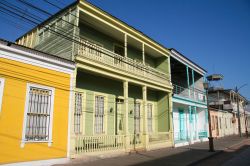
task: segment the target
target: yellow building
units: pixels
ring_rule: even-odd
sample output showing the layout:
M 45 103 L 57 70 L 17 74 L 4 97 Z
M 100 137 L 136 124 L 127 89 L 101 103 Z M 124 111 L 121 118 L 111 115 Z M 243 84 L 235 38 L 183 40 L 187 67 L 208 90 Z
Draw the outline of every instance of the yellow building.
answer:
M 0 40 L 0 150 L 0 164 L 23 162 L 32 163 L 36 160 L 44 160 L 38 162 L 46 164 L 52 160 L 56 160 L 52 162 L 66 160 L 68 151 L 68 129 L 70 108 L 72 93 L 70 90 L 71 84 L 73 84 L 72 78 L 75 66 L 73 62 L 34 50 L 11 43 L 6 41 Z

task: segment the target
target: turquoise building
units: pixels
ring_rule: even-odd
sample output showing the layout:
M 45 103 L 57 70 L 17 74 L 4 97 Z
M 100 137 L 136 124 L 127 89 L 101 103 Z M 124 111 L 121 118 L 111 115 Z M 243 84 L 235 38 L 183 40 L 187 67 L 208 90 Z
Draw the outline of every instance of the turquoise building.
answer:
M 171 77 L 174 89 L 173 90 L 173 115 L 173 120 L 174 142 L 175 146 L 180 146 L 194 143 L 207 140 L 208 134 L 208 116 L 206 101 L 206 96 L 205 91 L 203 87 L 204 76 L 207 70 L 205 70 L 190 60 L 174 49 L 170 49 L 171 51 L 171 57 L 170 61 L 171 65 Z

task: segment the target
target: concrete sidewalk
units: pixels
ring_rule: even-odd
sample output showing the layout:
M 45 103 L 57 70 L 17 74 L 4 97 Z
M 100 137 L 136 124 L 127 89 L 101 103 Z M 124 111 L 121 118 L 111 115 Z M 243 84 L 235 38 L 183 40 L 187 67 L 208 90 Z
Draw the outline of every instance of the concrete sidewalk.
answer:
M 177 166 L 192 165 L 205 159 L 217 154 L 226 149 L 239 144 L 244 144 L 245 141 L 249 141 L 249 139 L 241 138 L 237 136 L 230 136 L 219 139 L 216 139 L 214 142 L 216 152 L 208 152 L 208 142 L 198 143 L 188 146 L 181 147 L 175 148 L 168 148 L 157 150 L 145 152 L 132 153 L 132 154 L 109 158 L 102 159 L 101 157 L 91 157 L 83 159 L 75 159 L 70 161 L 70 163 L 63 165 L 72 165 L 76 166 L 80 165 L 87 166 L 99 166 L 97 165 L 106 166 L 123 166 L 132 165 L 137 166 L 160 165 Z

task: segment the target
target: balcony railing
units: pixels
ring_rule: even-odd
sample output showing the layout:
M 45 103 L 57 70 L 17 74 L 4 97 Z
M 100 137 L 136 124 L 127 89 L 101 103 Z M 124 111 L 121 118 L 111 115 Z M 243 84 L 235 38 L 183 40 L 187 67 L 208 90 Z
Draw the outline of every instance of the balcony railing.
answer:
M 172 85 L 174 86 L 173 93 L 179 96 L 191 99 L 195 101 L 201 102 L 205 103 L 206 101 L 206 96 L 205 92 L 203 92 L 200 90 L 193 88 L 185 88 L 175 84 Z
M 170 83 L 169 75 L 144 64 L 128 57 L 125 57 L 117 54 L 102 47 L 90 42 L 85 39 L 81 38 L 79 46 L 77 50 L 78 51 L 78 55 L 79 57 L 83 57 L 91 61 L 96 62 L 109 67 L 117 69 L 117 71 L 122 71 L 133 75 L 138 76 L 147 80 L 150 80 L 161 83 L 166 85 Z

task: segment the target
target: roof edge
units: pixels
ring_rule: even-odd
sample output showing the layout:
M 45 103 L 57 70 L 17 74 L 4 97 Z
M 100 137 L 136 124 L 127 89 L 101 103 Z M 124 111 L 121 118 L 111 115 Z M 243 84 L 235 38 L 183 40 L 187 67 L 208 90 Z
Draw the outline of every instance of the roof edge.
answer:
M 204 76 L 207 72 L 207 70 L 206 70 L 199 65 L 188 58 L 174 48 L 169 48 L 169 50 L 173 53 L 177 54 L 183 58 L 183 59 L 187 61 L 187 63 L 188 63 L 192 65 L 194 66 L 192 67 L 194 67 L 201 71 L 203 74 Z

